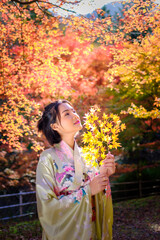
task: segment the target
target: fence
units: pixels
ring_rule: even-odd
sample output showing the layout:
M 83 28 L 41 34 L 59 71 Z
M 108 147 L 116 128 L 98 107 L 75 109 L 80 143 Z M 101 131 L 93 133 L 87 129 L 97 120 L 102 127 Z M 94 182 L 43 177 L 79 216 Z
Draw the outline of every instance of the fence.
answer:
M 36 204 L 36 200 L 35 191 L 28 192 L 24 192 L 20 191 L 19 193 L 10 194 L 0 195 L 0 220 L 10 220 L 8 219 L 23 217 L 35 215 L 37 214 Z
M 141 181 L 143 180 L 128 182 L 120 182 L 122 183 L 112 182 L 111 185 L 113 202 L 116 202 L 125 200 L 129 199 L 140 198 L 149 196 L 156 195 L 160 194 L 160 179 L 155 179 L 157 180 L 147 181 Z
M 0 211 L 0 220 L 10 220 L 8 219 L 23 217 L 35 215 L 37 214 L 36 202 L 35 191 L 29 192 L 22 192 L 11 194 L 0 195 L 0 204 L 1 202 Z M 121 182 L 123 183 L 112 182 L 111 185 L 112 192 L 113 202 L 123 201 L 124 200 L 137 198 L 160 194 L 160 179 L 156 179 L 158 180 L 151 181 L 147 181 Z

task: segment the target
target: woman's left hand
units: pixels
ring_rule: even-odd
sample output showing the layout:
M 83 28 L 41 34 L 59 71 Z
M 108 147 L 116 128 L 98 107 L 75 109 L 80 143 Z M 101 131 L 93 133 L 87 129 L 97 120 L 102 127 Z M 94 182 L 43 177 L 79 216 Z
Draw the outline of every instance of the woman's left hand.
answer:
M 106 173 L 107 177 L 108 177 L 115 173 L 115 160 L 114 155 L 113 155 L 109 152 L 106 156 L 106 158 L 102 161 L 102 165 L 100 167 L 100 173 Z

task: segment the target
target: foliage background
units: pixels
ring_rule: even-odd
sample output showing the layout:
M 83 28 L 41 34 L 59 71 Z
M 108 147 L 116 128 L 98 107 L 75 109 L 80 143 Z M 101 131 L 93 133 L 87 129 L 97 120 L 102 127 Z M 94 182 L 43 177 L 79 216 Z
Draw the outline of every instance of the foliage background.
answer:
M 0 170 L 1 191 L 11 191 L 16 189 L 33 189 L 35 182 L 35 170 L 39 155 L 43 148 L 49 146 L 44 138 L 37 133 L 36 124 L 45 105 L 58 98 L 65 98 L 72 102 L 81 117 L 89 110 L 90 106 L 97 104 L 107 113 L 112 112 L 121 116 L 121 120 L 126 124 L 127 128 L 120 136 L 120 141 L 123 147 L 113 153 L 126 163 L 136 163 L 140 167 L 144 165 L 148 166 L 159 163 L 160 139 L 160 109 L 160 11 L 159 6 L 152 1 L 144 0 L 137 0 L 124 2 L 122 11 L 111 17 L 104 9 L 97 9 L 97 18 L 93 15 L 89 18 L 80 15 L 72 14 L 65 18 L 58 16 L 55 12 L 55 8 L 65 8 L 65 1 L 60 1 L 53 7 L 53 14 L 49 11 L 51 3 L 35 1 L 30 5 L 29 1 L 1 0 L 0 5 L 1 12 L 0 17 L 1 28 L 0 41 L 1 50 L 0 66 L 1 70 L 0 109 L 0 135 L 1 139 Z M 79 1 L 72 1 L 76 5 Z

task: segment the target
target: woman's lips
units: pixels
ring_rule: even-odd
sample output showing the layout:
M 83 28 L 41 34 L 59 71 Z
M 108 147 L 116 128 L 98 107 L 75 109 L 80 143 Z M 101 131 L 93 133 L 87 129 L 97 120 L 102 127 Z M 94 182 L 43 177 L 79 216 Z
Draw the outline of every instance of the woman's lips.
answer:
M 80 123 L 80 120 L 78 120 L 73 124 L 75 125 Z

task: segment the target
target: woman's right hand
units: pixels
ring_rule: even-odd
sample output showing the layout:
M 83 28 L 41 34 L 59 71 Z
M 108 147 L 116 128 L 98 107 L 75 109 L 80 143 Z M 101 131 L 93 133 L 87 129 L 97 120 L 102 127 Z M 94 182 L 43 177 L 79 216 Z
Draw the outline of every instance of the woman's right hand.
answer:
M 106 173 L 101 173 L 103 174 L 100 174 L 94 177 L 92 180 L 89 185 L 90 185 L 91 193 L 92 196 L 102 191 L 106 188 L 106 186 L 108 183 L 108 176 L 107 178 Z

